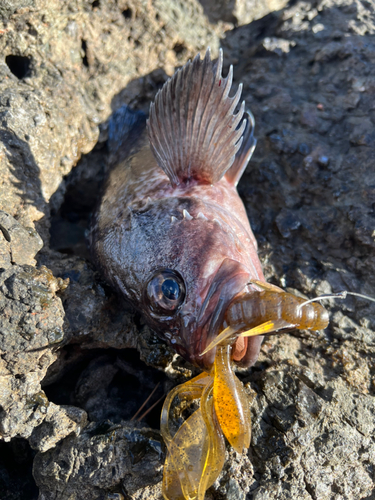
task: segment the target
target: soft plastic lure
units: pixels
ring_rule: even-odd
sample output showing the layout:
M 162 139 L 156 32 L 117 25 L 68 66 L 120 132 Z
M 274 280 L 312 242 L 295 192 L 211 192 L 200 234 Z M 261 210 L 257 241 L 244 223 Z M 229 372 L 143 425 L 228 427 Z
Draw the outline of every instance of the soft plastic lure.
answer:
M 224 465 L 225 451 L 224 435 L 236 452 L 241 453 L 249 447 L 251 434 L 251 419 L 248 400 L 242 384 L 235 374 L 232 365 L 238 338 L 288 330 L 292 328 L 317 330 L 326 328 L 328 321 L 328 313 L 320 304 L 312 303 L 264 282 L 252 281 L 251 285 L 259 290 L 253 288 L 237 296 L 226 310 L 220 333 L 202 354 L 216 347 L 215 360 L 210 373 L 206 372 L 172 390 L 165 400 L 161 418 L 161 432 L 167 446 L 168 452 L 164 468 L 163 485 L 163 495 L 166 500 L 203 500 L 206 491 L 217 479 Z M 176 396 L 181 400 L 191 401 L 200 398 L 200 406 L 181 426 L 173 437 L 170 430 L 170 408 Z
M 240 336 L 246 338 L 261 335 L 288 331 L 294 329 L 321 330 L 327 328 L 329 321 L 328 311 L 320 304 L 297 296 L 287 292 L 276 286 L 268 283 L 252 280 L 251 284 L 260 289 L 260 291 L 252 289 L 238 295 L 229 305 L 225 313 L 223 323 L 221 327 L 221 332 L 208 346 L 202 353 L 202 355 L 221 344 L 232 344 Z
M 213 484 L 220 474 L 224 465 L 225 449 L 224 435 L 236 452 L 241 453 L 249 447 L 251 435 L 251 420 L 248 400 L 242 384 L 233 371 L 234 358 L 239 339 L 253 336 L 283 332 L 294 329 L 322 330 L 327 327 L 329 321 L 327 309 L 314 302 L 326 299 L 344 299 L 348 294 L 375 302 L 373 298 L 358 293 L 345 291 L 308 300 L 296 296 L 268 283 L 252 280 L 250 284 L 251 288 L 234 298 L 225 311 L 221 332 L 202 354 L 216 347 L 214 364 L 210 372 L 204 372 L 197 377 L 173 389 L 167 397 L 163 407 L 161 419 L 161 431 L 168 450 L 163 479 L 163 495 L 166 500 L 203 500 L 207 489 Z M 187 419 L 172 437 L 170 430 L 170 409 L 173 401 L 177 396 L 182 400 L 191 401 L 200 398 L 200 407 Z
M 166 500 L 203 500 L 207 489 L 213 484 L 218 477 L 223 467 L 225 459 L 225 446 L 224 435 L 237 452 L 242 453 L 244 449 L 249 447 L 251 432 L 251 422 L 249 406 L 242 384 L 233 372 L 231 364 L 231 347 L 227 345 L 218 347 L 216 351 L 215 362 L 210 374 L 205 371 L 197 377 L 173 389 L 167 397 L 163 407 L 161 419 L 161 432 L 167 446 L 168 454 L 165 462 L 163 480 L 163 495 Z M 200 407 L 183 423 L 174 436 L 171 435 L 169 414 L 172 403 L 177 396 L 182 400 L 190 401 L 196 399 L 200 399 Z

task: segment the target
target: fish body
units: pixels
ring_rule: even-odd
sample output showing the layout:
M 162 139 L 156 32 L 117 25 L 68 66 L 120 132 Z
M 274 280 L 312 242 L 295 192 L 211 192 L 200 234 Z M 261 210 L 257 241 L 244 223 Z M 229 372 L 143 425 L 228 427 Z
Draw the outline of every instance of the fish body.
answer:
M 255 146 L 253 117 L 242 108 L 235 114 L 241 89 L 230 98 L 231 73 L 224 79 L 221 74 L 222 54 L 216 63 L 211 62 L 209 50 L 203 60 L 198 56 L 175 74 L 157 95 L 147 122 L 145 116 L 126 107 L 121 108 L 114 116 L 110 126 L 112 165 L 103 195 L 93 219 L 90 237 L 94 260 L 108 282 L 141 312 L 149 325 L 183 357 L 199 367 L 208 368 L 214 363 L 215 349 L 201 355 L 220 328 L 228 304 L 247 287 L 250 280 L 265 281 L 257 254 L 257 245 L 243 204 L 237 193 L 236 185 L 246 166 Z M 243 366 L 250 366 L 258 357 L 262 337 L 237 340 L 234 359 Z

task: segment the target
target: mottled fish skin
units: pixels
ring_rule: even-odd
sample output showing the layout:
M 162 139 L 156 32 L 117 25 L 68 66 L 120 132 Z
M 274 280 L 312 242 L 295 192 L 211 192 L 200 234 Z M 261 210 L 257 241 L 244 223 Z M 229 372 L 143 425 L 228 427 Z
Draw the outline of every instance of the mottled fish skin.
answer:
M 212 62 L 208 50 L 203 60 L 198 56 L 175 74 L 158 94 L 151 108 L 148 125 L 144 116 L 125 107 L 119 111 L 115 119 L 112 158 L 114 164 L 110 171 L 102 199 L 94 216 L 90 235 L 92 254 L 105 279 L 141 312 L 150 326 L 187 360 L 202 368 L 211 368 L 216 350 L 200 355 L 217 333 L 227 306 L 237 294 L 244 290 L 250 279 L 265 281 L 257 254 L 257 244 L 250 227 L 246 212 L 237 192 L 236 185 L 255 147 L 252 116 L 244 112 L 243 105 L 238 113 L 234 114 L 240 95 L 240 90 L 233 99 L 228 96 L 231 85 L 231 72 L 225 80 L 221 75 L 222 53 L 217 63 Z M 242 352 L 235 360 L 243 366 L 251 366 L 257 358 L 262 338 L 254 337 L 241 346 Z M 167 291 L 165 297 L 158 283 L 172 284 L 180 283 L 180 295 Z M 153 289 L 158 293 L 155 306 Z

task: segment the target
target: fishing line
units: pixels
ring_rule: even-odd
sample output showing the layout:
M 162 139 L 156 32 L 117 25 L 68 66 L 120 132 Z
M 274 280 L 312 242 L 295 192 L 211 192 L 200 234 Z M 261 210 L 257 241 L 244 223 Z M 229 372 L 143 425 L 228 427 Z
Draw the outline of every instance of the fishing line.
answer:
M 306 301 L 299 305 L 298 308 L 299 309 L 305 305 L 316 301 L 320 301 L 326 299 L 346 299 L 347 295 L 350 295 L 359 297 L 370 301 L 375 302 L 375 299 L 366 295 L 361 294 L 359 293 L 347 291 L 342 291 L 335 294 L 325 294 Z

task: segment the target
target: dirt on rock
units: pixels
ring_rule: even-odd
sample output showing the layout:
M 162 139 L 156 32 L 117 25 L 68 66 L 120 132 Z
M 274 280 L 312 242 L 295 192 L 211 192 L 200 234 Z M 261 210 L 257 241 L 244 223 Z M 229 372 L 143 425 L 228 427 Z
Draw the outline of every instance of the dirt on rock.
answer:
M 241 2 L 110 0 L 85 1 L 7 0 L 0 5 L 0 424 L 0 499 L 9 500 L 161 499 L 161 481 L 165 450 L 159 431 L 160 401 L 150 413 L 132 418 L 156 386 L 150 405 L 197 372 L 151 332 L 140 316 L 111 291 L 92 265 L 84 236 L 105 175 L 108 156 L 106 145 L 108 116 L 124 102 L 144 112 L 169 75 L 190 58 L 210 45 L 214 55 L 223 47 L 225 70 L 233 63 L 235 84 L 244 83 L 243 96 L 255 117 L 258 144 L 252 160 L 238 187 L 255 233 L 266 278 L 274 284 L 309 297 L 346 290 L 375 297 L 375 2 L 332 0 L 317 2 Z M 331 322 L 325 332 L 291 334 L 267 338 L 255 367 L 239 373 L 248 391 L 253 420 L 251 448 L 243 457 L 229 450 L 223 473 L 207 493 L 207 499 L 267 500 L 272 499 L 354 500 L 375 498 L 375 305 L 350 295 L 346 299 L 326 302 Z

